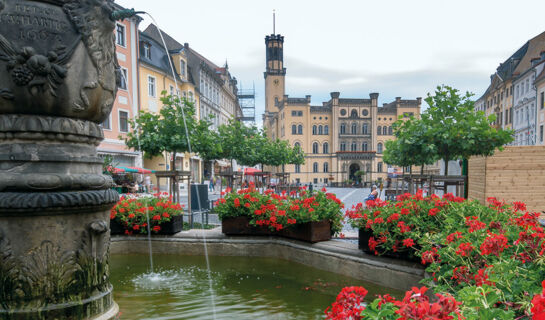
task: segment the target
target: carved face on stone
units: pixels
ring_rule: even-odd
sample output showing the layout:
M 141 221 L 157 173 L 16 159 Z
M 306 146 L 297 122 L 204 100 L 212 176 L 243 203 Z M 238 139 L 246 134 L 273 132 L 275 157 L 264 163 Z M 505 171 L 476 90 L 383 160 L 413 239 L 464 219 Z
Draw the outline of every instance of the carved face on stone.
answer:
M 68 117 L 93 121 L 99 123 L 106 119 L 111 110 L 116 95 L 116 57 L 113 31 L 115 23 L 110 17 L 113 10 L 112 2 L 108 0 L 44 0 L 40 1 L 18 0 L 0 0 L 0 114 L 16 113 Z

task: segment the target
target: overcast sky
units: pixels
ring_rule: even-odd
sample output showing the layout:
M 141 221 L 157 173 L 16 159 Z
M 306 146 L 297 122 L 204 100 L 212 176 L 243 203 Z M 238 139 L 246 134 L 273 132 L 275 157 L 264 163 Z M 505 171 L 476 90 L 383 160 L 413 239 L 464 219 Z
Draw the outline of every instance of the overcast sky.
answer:
M 439 84 L 448 84 L 461 90 L 475 93 L 478 99 L 489 83 L 489 77 L 501 63 L 529 39 L 545 31 L 545 0 L 528 1 L 468 0 L 444 1 L 435 0 L 331 1 L 282 0 L 272 1 L 250 0 L 208 0 L 190 1 L 158 0 L 115 0 L 123 6 L 149 12 L 157 21 L 160 28 L 182 43 L 188 42 L 190 46 L 220 66 L 227 60 L 232 74 L 239 80 L 239 87 L 247 88 L 256 83 L 256 115 L 259 123 L 264 109 L 264 81 L 265 57 L 264 36 L 272 33 L 272 10 L 276 9 L 276 31 L 285 37 L 284 57 L 287 70 L 286 93 L 294 97 L 312 96 L 312 105 L 318 105 L 329 99 L 329 91 L 341 91 L 341 97 L 368 98 L 370 92 L 379 92 L 379 104 L 390 102 L 398 96 L 411 99 L 425 96 Z M 144 28 L 152 21 L 146 16 L 140 28 Z

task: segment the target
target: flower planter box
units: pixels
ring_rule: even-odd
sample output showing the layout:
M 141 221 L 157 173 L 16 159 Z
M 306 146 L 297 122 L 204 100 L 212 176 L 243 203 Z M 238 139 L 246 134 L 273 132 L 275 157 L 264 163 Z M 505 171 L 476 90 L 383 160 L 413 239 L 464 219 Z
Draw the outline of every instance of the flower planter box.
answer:
M 239 216 L 237 217 L 233 217 L 227 218 L 222 220 L 222 233 L 229 235 L 250 235 L 254 236 L 261 235 L 273 235 L 273 231 L 272 231 L 266 226 L 254 226 L 250 225 L 250 218 L 245 216 Z
M 183 227 L 183 215 L 178 215 L 176 216 L 172 216 L 170 220 L 170 221 L 162 223 L 159 225 L 161 228 L 157 234 L 174 234 L 179 232 L 182 231 Z
M 177 233 L 183 230 L 183 215 L 179 215 L 177 216 L 172 216 L 170 221 L 162 223 L 159 226 L 162 228 L 157 232 L 152 232 L 152 234 L 163 234 L 168 235 Z M 110 234 L 113 235 L 125 234 L 126 229 L 124 225 L 116 219 L 110 221 Z
M 372 232 L 361 227 L 358 232 L 358 245 L 359 249 L 369 254 L 374 255 L 374 251 L 370 250 L 368 243 L 369 239 L 373 236 Z M 382 256 L 401 260 L 412 261 L 410 262 L 420 261 L 420 258 L 414 255 L 409 251 L 405 251 L 403 252 L 387 252 L 380 255 Z
M 254 226 L 250 225 L 250 217 L 240 216 L 239 217 L 227 218 L 222 221 L 222 232 L 227 235 L 245 235 L 254 236 L 273 235 L 310 242 L 316 242 L 330 240 L 331 238 L 331 224 L 329 220 L 326 220 L 318 222 L 311 222 L 302 224 L 298 224 L 289 228 L 283 229 L 279 231 L 272 231 L 266 226 Z
M 310 222 L 301 224 L 297 224 L 289 228 L 283 229 L 279 231 L 279 235 L 285 237 L 293 239 L 300 240 L 313 243 L 315 242 L 326 241 L 331 239 L 331 222 L 327 220 L 316 222 Z

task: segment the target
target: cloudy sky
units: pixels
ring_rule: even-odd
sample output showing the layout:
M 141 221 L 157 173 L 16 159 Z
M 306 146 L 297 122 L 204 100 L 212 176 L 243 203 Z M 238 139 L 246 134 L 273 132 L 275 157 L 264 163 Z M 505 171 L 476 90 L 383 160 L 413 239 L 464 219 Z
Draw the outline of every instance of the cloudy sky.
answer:
M 267 1 L 249 0 L 208 0 L 190 1 L 158 0 L 115 0 L 121 5 L 150 13 L 157 21 L 160 28 L 182 43 L 188 42 L 190 46 L 217 64 L 222 66 L 227 59 L 231 71 L 243 88 L 251 87 L 255 82 L 256 92 L 257 121 L 261 121 L 264 108 L 264 82 L 263 73 L 265 66 L 264 36 L 272 33 L 272 10 L 276 9 L 276 32 L 285 36 L 284 60 L 287 71 L 286 91 L 290 96 L 297 97 L 312 95 L 312 104 L 318 105 L 329 99 L 329 91 L 341 91 L 341 97 L 368 98 L 370 92 L 379 92 L 379 104 L 389 102 L 399 96 L 406 98 L 424 97 L 439 84 L 447 84 L 480 96 L 486 88 L 496 67 L 529 39 L 545 31 L 545 1 L 461 0 L 444 1 L 434 0 L 385 0 L 381 1 L 347 0 L 326 1 L 288 0 Z M 152 21 L 146 16 L 140 28 L 144 28 Z

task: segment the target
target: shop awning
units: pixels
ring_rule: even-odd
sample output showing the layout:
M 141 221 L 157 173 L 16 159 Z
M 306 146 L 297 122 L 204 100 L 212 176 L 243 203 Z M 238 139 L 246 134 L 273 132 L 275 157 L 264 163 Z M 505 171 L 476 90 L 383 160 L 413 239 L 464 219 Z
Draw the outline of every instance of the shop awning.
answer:
M 150 174 L 154 172 L 154 170 L 151 170 L 143 168 L 135 167 L 130 167 L 118 166 L 114 168 L 114 173 L 135 173 L 146 174 Z
M 244 170 L 244 174 L 247 175 L 254 175 L 255 173 L 259 173 L 262 171 L 254 168 L 245 168 Z

